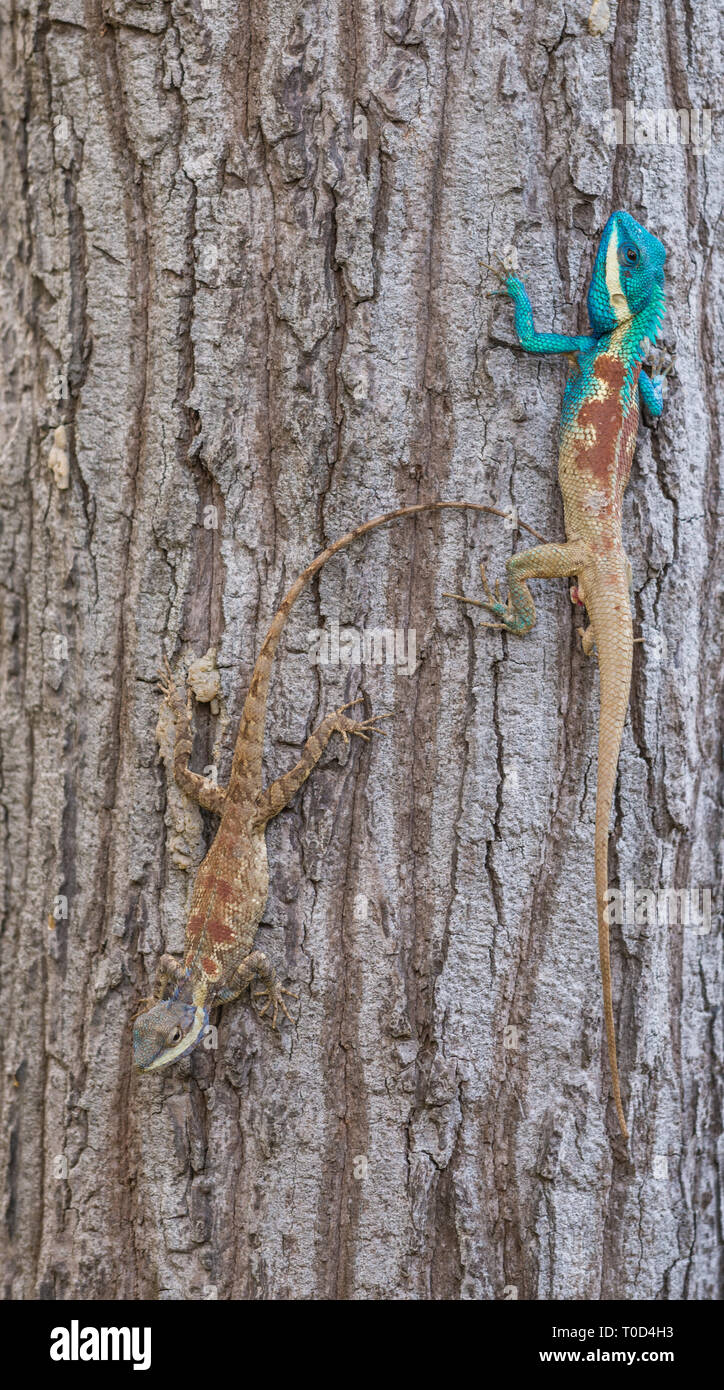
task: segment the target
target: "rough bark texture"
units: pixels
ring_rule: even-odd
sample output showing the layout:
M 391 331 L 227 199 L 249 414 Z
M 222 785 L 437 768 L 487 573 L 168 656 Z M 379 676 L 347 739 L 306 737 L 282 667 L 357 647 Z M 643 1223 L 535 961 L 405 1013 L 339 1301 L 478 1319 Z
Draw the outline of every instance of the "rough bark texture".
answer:
M 715 394 L 715 342 L 721 342 L 721 144 L 627 147 L 605 143 L 607 108 L 713 106 L 719 5 L 675 0 L 590 5 L 464 0 L 2 0 L 2 637 L 2 1248 L 6 1297 L 559 1299 L 715 1297 L 722 1222 L 717 1159 L 721 1085 L 720 931 L 630 920 L 612 930 L 615 1006 L 632 1153 L 617 1138 L 602 1031 L 592 875 L 598 673 L 582 654 L 565 582 L 534 586 L 540 621 L 524 641 L 485 631 L 444 590 L 479 594 L 478 561 L 500 575 L 515 538 L 492 517 L 405 522 L 335 559 L 294 610 L 278 657 L 268 719 L 267 774 L 290 767 L 313 721 L 359 692 L 396 715 L 386 742 L 331 747 L 304 791 L 268 831 L 272 884 L 261 945 L 300 992 L 299 1027 L 277 1036 L 241 1001 L 219 1016 L 218 1045 L 155 1077 L 132 1072 L 129 1024 L 164 949 L 180 953 L 193 874 L 215 823 L 179 796 L 158 756 L 156 676 L 164 649 L 179 668 L 213 648 L 222 678 L 219 709 L 198 705 L 194 767 L 218 760 L 223 782 L 253 658 L 284 588 L 318 550 L 352 524 L 387 508 L 436 496 L 511 504 L 548 539 L 563 535 L 555 440 L 565 367 L 516 352 L 509 306 L 492 299 L 478 259 L 515 244 L 541 327 L 585 330 L 584 298 L 598 233 L 614 207 L 627 207 L 669 248 L 667 341 L 676 343 L 678 370 L 657 432 L 642 431 L 624 515 L 639 645 L 615 808 L 611 882 L 653 888 L 719 883 L 720 521 L 721 426 Z M 388 666 L 310 666 L 309 632 L 330 623 L 416 630 L 420 664 L 412 676 Z

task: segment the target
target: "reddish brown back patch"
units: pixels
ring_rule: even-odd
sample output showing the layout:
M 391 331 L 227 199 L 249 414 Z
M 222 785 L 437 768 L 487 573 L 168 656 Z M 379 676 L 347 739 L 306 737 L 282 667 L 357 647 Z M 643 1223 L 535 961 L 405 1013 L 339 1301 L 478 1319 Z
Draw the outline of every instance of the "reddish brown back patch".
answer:
M 238 832 L 225 826 L 218 831 L 213 847 L 217 854 L 224 858 L 228 858 L 238 841 Z
M 192 942 L 198 942 L 203 932 L 204 926 L 204 919 L 202 915 L 198 914 L 194 914 L 189 919 L 186 931 L 187 941 Z
M 227 945 L 232 943 L 236 940 L 233 932 L 220 918 L 215 918 L 209 922 L 207 928 L 208 938 L 211 943 L 218 945 Z
M 218 979 L 221 973 L 221 967 L 217 961 L 208 956 L 204 956 L 201 960 L 202 969 L 207 978 L 214 980 Z
M 229 901 L 233 895 L 233 889 L 227 880 L 217 877 L 210 882 L 210 887 L 218 898 L 225 903 Z
M 590 445 L 576 444 L 576 463 L 602 482 L 612 480 L 620 470 L 618 443 L 623 424 L 623 406 L 621 394 L 626 370 L 622 360 L 613 355 L 603 354 L 595 360 L 595 380 L 606 389 L 604 399 L 586 401 L 579 409 L 577 423 L 582 427 L 591 427 L 595 432 L 595 442 Z

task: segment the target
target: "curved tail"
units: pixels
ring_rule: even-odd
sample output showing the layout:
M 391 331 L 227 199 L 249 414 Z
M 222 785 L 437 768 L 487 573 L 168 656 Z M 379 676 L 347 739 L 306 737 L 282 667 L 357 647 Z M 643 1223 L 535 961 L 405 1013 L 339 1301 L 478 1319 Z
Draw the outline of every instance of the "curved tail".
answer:
M 597 647 L 600 676 L 600 703 L 595 834 L 595 875 L 600 965 L 603 991 L 604 1012 L 613 1094 L 619 1123 L 624 1139 L 629 1139 L 621 1098 L 616 1049 L 612 996 L 609 936 L 606 897 L 608 890 L 608 846 L 609 824 L 617 773 L 617 766 L 630 692 L 633 637 L 627 573 L 622 564 L 620 575 L 608 573 L 590 588 L 586 586 L 586 600 Z
M 282 630 L 292 606 L 308 582 L 335 554 L 366 533 L 386 523 L 422 512 L 449 509 L 482 511 L 504 517 L 509 513 L 494 507 L 470 502 L 427 502 L 400 508 L 368 520 L 344 535 L 317 556 L 298 576 L 283 599 L 271 623 L 257 658 L 241 717 L 232 766 L 231 781 L 242 781 L 253 793 L 260 788 L 266 706 L 273 660 Z M 527 530 L 532 529 L 519 522 Z

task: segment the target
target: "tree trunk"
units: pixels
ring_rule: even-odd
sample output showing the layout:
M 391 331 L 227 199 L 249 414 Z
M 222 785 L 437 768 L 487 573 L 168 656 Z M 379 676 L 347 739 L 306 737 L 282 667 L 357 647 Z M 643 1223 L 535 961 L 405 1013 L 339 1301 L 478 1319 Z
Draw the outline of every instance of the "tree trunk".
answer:
M 8 1298 L 708 1299 L 717 1296 L 721 939 L 716 920 L 680 925 L 631 907 L 633 888 L 698 890 L 718 882 L 721 625 L 713 599 L 721 570 L 720 441 L 713 348 L 723 285 L 715 241 L 722 194 L 721 145 L 607 143 L 608 108 L 705 108 L 712 95 L 718 6 L 672 0 L 647 19 L 632 3 L 497 7 L 458 0 L 258 0 L 31 0 L 4 8 L 0 74 L 3 157 L 2 817 L 4 881 L 1 975 L 4 1290 Z M 453 514 L 396 523 L 334 558 L 293 609 L 277 657 L 267 720 L 266 777 L 286 771 L 321 715 L 363 693 L 370 712 L 395 711 L 386 740 L 331 742 L 318 770 L 267 832 L 272 887 L 258 942 L 299 997 L 297 1025 L 275 1034 L 243 999 L 217 1016 L 218 1036 L 174 1068 L 144 1077 L 132 1071 L 131 1022 L 164 950 L 180 956 L 194 872 L 217 826 L 174 787 L 156 678 L 164 651 L 180 674 L 198 657 L 194 767 L 227 778 L 236 727 L 256 653 L 284 590 L 315 553 L 356 523 L 395 506 L 443 496 L 511 507 L 548 539 L 563 537 L 556 431 L 566 365 L 517 352 L 509 303 L 485 297 L 495 281 L 479 263 L 514 245 L 540 328 L 585 332 L 585 297 L 599 231 L 614 208 L 626 207 L 667 245 L 669 311 L 663 336 L 678 354 L 664 416 L 654 433 L 642 428 L 624 516 L 638 646 L 612 826 L 610 883 L 629 888 L 628 910 L 612 930 L 614 1001 L 630 1153 L 618 1138 L 603 1032 L 592 868 L 599 676 L 581 652 L 566 582 L 534 585 L 539 622 L 523 641 L 486 630 L 446 590 L 480 597 L 479 561 L 496 577 L 521 536 L 495 518 Z M 398 633 L 396 660 L 373 645 L 358 662 L 353 637 L 378 628 Z M 352 628 L 340 660 L 312 660 L 316 633 Z

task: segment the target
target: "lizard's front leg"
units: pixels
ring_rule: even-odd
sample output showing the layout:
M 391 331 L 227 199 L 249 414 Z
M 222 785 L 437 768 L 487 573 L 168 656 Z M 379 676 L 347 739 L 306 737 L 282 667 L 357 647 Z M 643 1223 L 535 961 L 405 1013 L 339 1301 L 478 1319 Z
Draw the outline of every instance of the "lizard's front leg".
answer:
M 674 370 L 674 356 L 666 350 L 654 347 L 650 350 L 644 362 L 652 368 L 651 376 L 642 368 L 638 381 L 640 398 L 644 409 L 644 417 L 647 423 L 652 423 L 660 417 L 663 411 L 668 375 Z
M 572 335 L 549 332 L 540 333 L 536 330 L 531 303 L 522 281 L 508 270 L 502 260 L 500 266 L 493 266 L 481 261 L 497 277 L 501 288 L 492 292 L 493 296 L 507 294 L 513 302 L 515 326 L 520 345 L 526 351 L 540 355 L 573 354 L 592 348 L 596 341 L 591 335 Z
M 462 595 L 449 595 L 463 601 L 489 610 L 500 621 L 480 625 L 504 629 L 517 635 L 523 635 L 532 629 L 536 617 L 534 604 L 526 581 L 535 578 L 560 578 L 575 575 L 584 565 L 588 556 L 587 548 L 581 540 L 557 544 L 549 544 L 518 553 L 509 559 L 506 566 L 510 594 L 506 603 L 501 599 L 497 582 L 495 595 L 491 592 L 483 565 L 479 566 L 485 594 L 485 600 L 472 599 Z
M 296 993 L 280 985 L 273 968 L 264 954 L 259 951 L 253 951 L 241 962 L 228 986 L 217 993 L 215 1003 L 226 1003 L 236 998 L 256 980 L 262 985 L 258 991 L 251 991 L 252 1001 L 266 998 L 263 1008 L 257 1010 L 261 1018 L 272 1008 L 271 1024 L 272 1028 L 277 1027 L 277 1015 L 280 1009 L 291 1022 L 295 1022 L 285 1006 L 284 999 L 285 995 L 295 999 L 299 997 Z
M 334 732 L 340 732 L 347 743 L 350 736 L 357 736 L 369 741 L 369 736 L 374 733 L 385 733 L 377 724 L 378 719 L 392 717 L 385 714 L 362 721 L 357 721 L 347 716 L 346 710 L 363 701 L 361 697 L 348 703 L 327 716 L 307 740 L 300 760 L 291 770 L 273 782 L 258 798 L 257 822 L 264 824 L 287 806 L 294 795 L 308 777 L 320 758 Z
M 186 974 L 183 964 L 167 953 L 160 958 L 157 969 L 154 994 L 156 1001 L 164 998 L 167 991 L 171 986 L 174 991 Z
M 173 714 L 175 725 L 175 735 L 173 761 L 175 779 L 179 788 L 203 807 L 221 815 L 226 797 L 226 789 L 212 784 L 189 768 L 193 742 L 191 707 L 191 691 L 187 692 L 186 702 L 179 693 L 168 661 L 164 654 L 164 670 L 159 682 L 159 687 Z
M 163 1000 L 167 997 L 167 992 L 173 993 L 184 977 L 186 972 L 183 965 L 168 954 L 164 954 L 160 959 L 157 968 L 153 994 L 141 1000 L 134 1014 L 134 1019 L 149 1009 L 156 1003 Z

